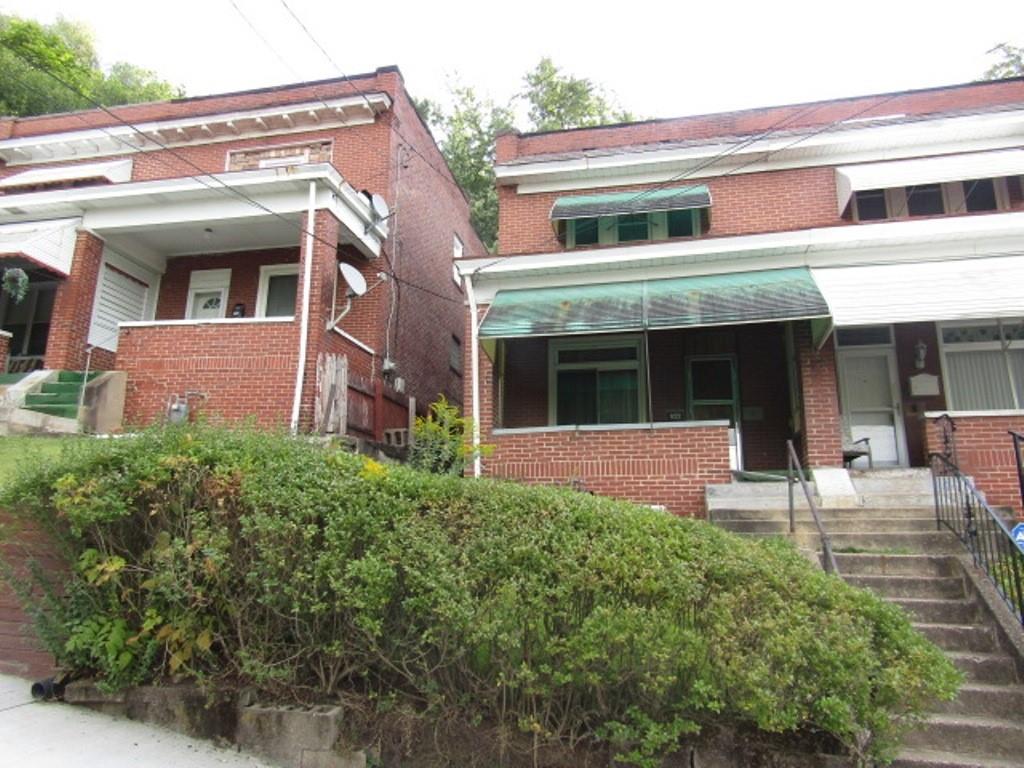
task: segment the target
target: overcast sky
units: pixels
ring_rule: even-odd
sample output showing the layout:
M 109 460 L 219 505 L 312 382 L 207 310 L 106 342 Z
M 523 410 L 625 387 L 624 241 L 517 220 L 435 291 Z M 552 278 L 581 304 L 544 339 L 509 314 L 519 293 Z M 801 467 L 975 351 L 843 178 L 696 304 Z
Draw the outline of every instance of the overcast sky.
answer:
M 840 2 L 689 2 L 618 4 L 522 0 L 510 2 L 410 2 L 286 0 L 346 74 L 369 71 L 381 65 L 399 64 L 411 94 L 446 101 L 448 83 L 455 77 L 503 102 L 520 90 L 522 74 L 546 54 L 566 71 L 601 83 L 621 105 L 640 117 L 663 117 L 964 82 L 977 78 L 992 60 L 985 52 L 1000 41 L 1024 46 L 1024 0 L 975 0 L 971 3 L 912 0 Z M 233 0 L 278 54 L 273 53 L 254 33 L 229 0 L 179 0 L 175 4 L 97 0 L 0 0 L 1 10 L 49 22 L 60 13 L 91 25 L 105 65 L 121 59 L 150 68 L 195 95 L 337 76 L 339 71 L 316 49 L 278 0 Z

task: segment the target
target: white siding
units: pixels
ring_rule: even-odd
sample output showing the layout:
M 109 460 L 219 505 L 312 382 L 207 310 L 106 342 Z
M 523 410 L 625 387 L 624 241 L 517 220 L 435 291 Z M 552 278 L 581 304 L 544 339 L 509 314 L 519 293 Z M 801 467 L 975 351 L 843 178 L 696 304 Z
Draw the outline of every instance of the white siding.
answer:
M 93 320 L 89 336 L 89 343 L 94 346 L 113 351 L 117 349 L 118 322 L 139 321 L 145 319 L 149 287 L 104 263 L 98 287 Z

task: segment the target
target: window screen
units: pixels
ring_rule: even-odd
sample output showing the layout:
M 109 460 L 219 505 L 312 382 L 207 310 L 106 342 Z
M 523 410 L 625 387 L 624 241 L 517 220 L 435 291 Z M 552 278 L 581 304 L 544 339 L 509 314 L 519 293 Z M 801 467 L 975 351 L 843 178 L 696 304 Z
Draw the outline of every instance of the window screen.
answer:
M 690 210 L 673 210 L 668 212 L 667 216 L 668 222 L 668 233 L 669 237 L 689 237 L 694 235 L 694 212 Z
M 574 228 L 575 246 L 597 244 L 599 239 L 598 230 L 598 218 L 585 218 L 571 221 Z
M 624 242 L 649 239 L 649 227 L 647 214 L 632 214 L 628 215 L 623 215 L 618 217 L 618 241 Z
M 286 275 L 274 275 L 269 277 L 267 287 L 267 296 L 265 316 L 269 317 L 294 316 L 295 312 L 298 274 L 288 274 Z

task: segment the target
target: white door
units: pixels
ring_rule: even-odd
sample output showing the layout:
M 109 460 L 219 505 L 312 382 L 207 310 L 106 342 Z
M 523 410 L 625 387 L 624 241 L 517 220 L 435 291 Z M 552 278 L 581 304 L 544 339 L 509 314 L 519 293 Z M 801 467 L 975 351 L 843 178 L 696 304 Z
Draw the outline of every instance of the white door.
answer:
M 874 464 L 878 466 L 907 466 L 907 451 L 897 384 L 895 355 L 892 349 L 839 349 L 840 384 L 844 423 L 854 441 L 865 437 L 869 438 Z M 853 463 L 856 468 L 866 468 L 868 463 L 865 457 Z
M 223 291 L 219 290 L 211 290 L 207 291 L 195 291 L 192 295 L 192 302 L 190 319 L 217 319 L 224 317 L 224 309 L 223 305 L 224 299 Z

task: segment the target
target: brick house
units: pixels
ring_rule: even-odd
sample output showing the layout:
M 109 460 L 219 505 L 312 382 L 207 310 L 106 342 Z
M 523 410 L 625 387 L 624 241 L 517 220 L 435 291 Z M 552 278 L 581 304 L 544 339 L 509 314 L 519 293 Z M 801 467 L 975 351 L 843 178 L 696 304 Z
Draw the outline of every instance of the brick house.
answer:
M 776 470 L 786 467 L 786 440 L 795 440 L 806 466 L 840 468 L 854 441 L 869 437 L 874 467 L 924 466 L 930 451 L 942 449 L 938 417 L 947 412 L 955 419 L 961 464 L 996 504 L 1020 506 L 1008 428 L 1024 430 L 1024 78 L 700 116 L 543 133 L 500 136 L 496 169 L 500 205 L 499 258 L 464 259 L 457 263 L 468 293 L 465 404 L 478 419 L 479 440 L 493 448 L 475 467 L 476 473 L 541 482 L 568 483 L 689 514 L 702 513 L 705 485 L 730 481 L 731 470 Z
M 353 434 L 380 438 L 385 428 L 407 426 L 406 398 L 415 397 L 421 408 L 441 394 L 461 401 L 462 293 L 451 272 L 454 246 L 479 254 L 484 249 L 469 223 L 468 207 L 430 133 L 417 114 L 395 66 L 355 77 L 114 108 L 0 121 L 0 266 L 22 266 L 30 277 L 29 297 L 20 303 L 0 297 L 0 326 L 10 334 L 7 370 L 13 373 L 116 370 L 127 373 L 124 419 L 131 426 L 164 418 L 170 402 L 188 403 L 190 411 L 230 419 L 251 417 L 264 424 L 309 429 L 323 421 Z M 345 413 L 331 413 L 325 383 L 345 369 Z

